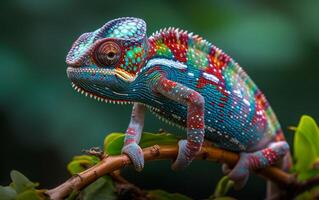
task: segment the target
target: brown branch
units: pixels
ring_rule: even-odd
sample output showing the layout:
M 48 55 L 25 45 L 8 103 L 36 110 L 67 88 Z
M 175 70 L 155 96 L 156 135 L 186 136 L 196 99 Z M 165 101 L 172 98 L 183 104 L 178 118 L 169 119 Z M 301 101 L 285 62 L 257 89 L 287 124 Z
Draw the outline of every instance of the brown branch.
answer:
M 74 190 L 79 191 L 102 176 L 113 172 L 131 164 L 131 162 L 128 156 L 124 154 L 120 155 L 114 156 L 106 156 L 96 165 L 72 177 L 65 182 L 55 188 L 46 191 L 46 195 L 53 200 L 59 200 L 66 197 Z M 287 173 L 275 167 L 268 167 L 255 172 L 267 179 L 272 181 L 282 188 L 293 193 L 300 193 L 319 183 L 319 176 L 306 182 L 299 183 L 294 176 Z M 203 147 L 196 157 L 198 159 L 220 162 L 221 163 L 225 163 L 232 167 L 236 164 L 239 158 L 239 155 L 233 152 L 217 148 L 207 143 Z M 174 160 L 178 153 L 178 145 L 155 145 L 144 149 L 143 150 L 145 161 L 169 159 Z

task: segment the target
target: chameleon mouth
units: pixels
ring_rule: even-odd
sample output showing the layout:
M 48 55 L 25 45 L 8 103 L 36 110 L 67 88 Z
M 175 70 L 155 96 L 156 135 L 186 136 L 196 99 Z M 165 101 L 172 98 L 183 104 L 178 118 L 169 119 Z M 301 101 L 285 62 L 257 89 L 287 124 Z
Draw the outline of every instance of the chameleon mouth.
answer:
M 98 68 L 80 68 L 68 67 L 67 69 L 67 73 L 69 77 L 73 76 L 74 74 L 81 73 L 87 73 L 93 75 L 97 74 L 106 75 L 114 75 L 123 80 L 126 82 L 132 82 L 135 78 L 133 75 L 121 69 L 116 69 Z
M 115 73 L 110 69 L 100 68 L 94 69 L 96 68 L 80 68 L 68 67 L 67 70 L 67 74 L 70 75 L 76 73 L 83 73 L 96 74 L 98 73 L 104 75 L 114 75 Z
M 95 99 L 95 100 L 107 103 L 120 104 L 133 104 L 134 102 L 123 100 L 115 100 L 106 98 L 92 93 L 86 90 L 72 82 L 71 84 L 75 91 L 79 92 L 79 93 L 83 94 L 88 97 Z
M 115 69 L 113 70 L 112 70 L 115 74 L 117 76 L 125 81 L 130 82 L 134 81 L 135 77 L 131 74 L 123 70 L 119 69 Z

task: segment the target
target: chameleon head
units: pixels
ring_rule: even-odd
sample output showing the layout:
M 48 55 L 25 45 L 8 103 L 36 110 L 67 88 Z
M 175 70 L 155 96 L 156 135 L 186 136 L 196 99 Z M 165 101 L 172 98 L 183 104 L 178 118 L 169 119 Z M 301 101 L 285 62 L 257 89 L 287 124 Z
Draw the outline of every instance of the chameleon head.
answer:
M 129 86 L 135 79 L 144 62 L 147 52 L 147 48 L 148 44 L 146 34 L 146 25 L 144 21 L 140 19 L 131 17 L 120 18 L 110 21 L 100 28 L 95 31 L 82 34 L 74 43 L 66 58 L 67 68 L 67 75 L 72 82 L 72 86 L 78 91 L 102 100 L 123 100 L 125 95 L 128 91 Z

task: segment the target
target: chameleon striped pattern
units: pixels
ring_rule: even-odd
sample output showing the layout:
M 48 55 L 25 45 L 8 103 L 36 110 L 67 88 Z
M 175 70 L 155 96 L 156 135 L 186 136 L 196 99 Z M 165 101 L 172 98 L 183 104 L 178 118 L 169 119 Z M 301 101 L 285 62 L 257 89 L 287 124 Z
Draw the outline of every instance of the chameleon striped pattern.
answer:
M 250 169 L 257 169 L 274 164 L 289 152 L 289 147 L 285 140 L 279 123 L 266 98 L 242 68 L 231 58 L 221 50 L 199 36 L 180 29 L 172 28 L 164 29 L 156 32 L 147 39 L 146 32 L 146 24 L 143 20 L 131 17 L 114 19 L 95 31 L 83 34 L 74 43 L 65 61 L 68 65 L 67 74 L 76 90 L 99 101 L 123 103 L 134 103 L 130 123 L 127 129 L 122 152 L 128 154 L 138 172 L 144 167 L 144 159 L 138 144 L 143 130 L 145 107 L 161 119 L 171 124 L 186 129 L 187 135 L 186 140 L 179 141 L 179 153 L 172 167 L 178 169 L 188 166 L 202 146 L 204 138 L 213 142 L 216 146 L 233 151 L 240 152 L 240 160 L 228 176 L 242 185 L 247 181 Z
M 173 80 L 184 83 L 189 87 L 204 95 L 206 102 L 205 110 L 206 122 L 206 136 L 212 139 L 221 141 L 220 146 L 229 149 L 237 151 L 249 150 L 249 147 L 259 142 L 262 146 L 277 134 L 281 132 L 280 126 L 272 110 L 264 96 L 254 83 L 237 63 L 215 46 L 198 36 L 179 29 L 172 28 L 168 28 L 155 33 L 149 39 L 150 46 L 148 56 L 149 63 L 156 59 L 162 59 L 173 60 L 181 66 L 184 64 L 185 68 L 181 67 L 176 67 L 174 71 L 175 77 L 169 77 Z M 181 121 L 163 113 L 179 113 L 175 109 L 173 112 L 167 109 L 174 106 L 165 105 L 162 112 L 158 112 L 159 116 L 164 116 L 175 123 L 184 125 L 185 121 Z M 180 118 L 185 120 L 185 115 L 181 114 Z M 178 110 L 186 110 L 184 109 L 178 107 Z

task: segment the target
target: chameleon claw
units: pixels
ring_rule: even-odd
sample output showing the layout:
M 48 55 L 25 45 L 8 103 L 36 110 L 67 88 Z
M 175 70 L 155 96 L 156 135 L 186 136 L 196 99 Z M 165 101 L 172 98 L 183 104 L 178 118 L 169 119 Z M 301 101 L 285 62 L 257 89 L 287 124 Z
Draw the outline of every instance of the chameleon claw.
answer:
M 222 166 L 222 172 L 226 175 L 230 173 L 231 171 L 230 167 L 225 163 L 223 163 Z
M 171 168 L 174 170 L 180 170 L 185 168 L 191 163 L 194 158 L 188 157 L 187 154 L 187 150 L 186 146 L 187 142 L 186 140 L 180 140 L 178 144 L 179 148 L 179 150 L 178 155 Z
M 135 168 L 135 170 L 139 172 L 143 170 L 144 166 L 144 156 L 142 150 L 138 144 L 134 143 L 130 143 L 130 144 L 124 146 L 122 150 L 122 154 L 123 153 L 127 155 L 128 155 L 132 162 Z
M 246 184 L 248 180 L 250 172 L 249 169 L 249 154 L 247 153 L 241 153 L 240 156 L 240 158 L 238 162 L 234 168 L 229 172 L 228 177 L 235 182 L 234 188 L 237 190 L 239 190 L 243 188 Z

